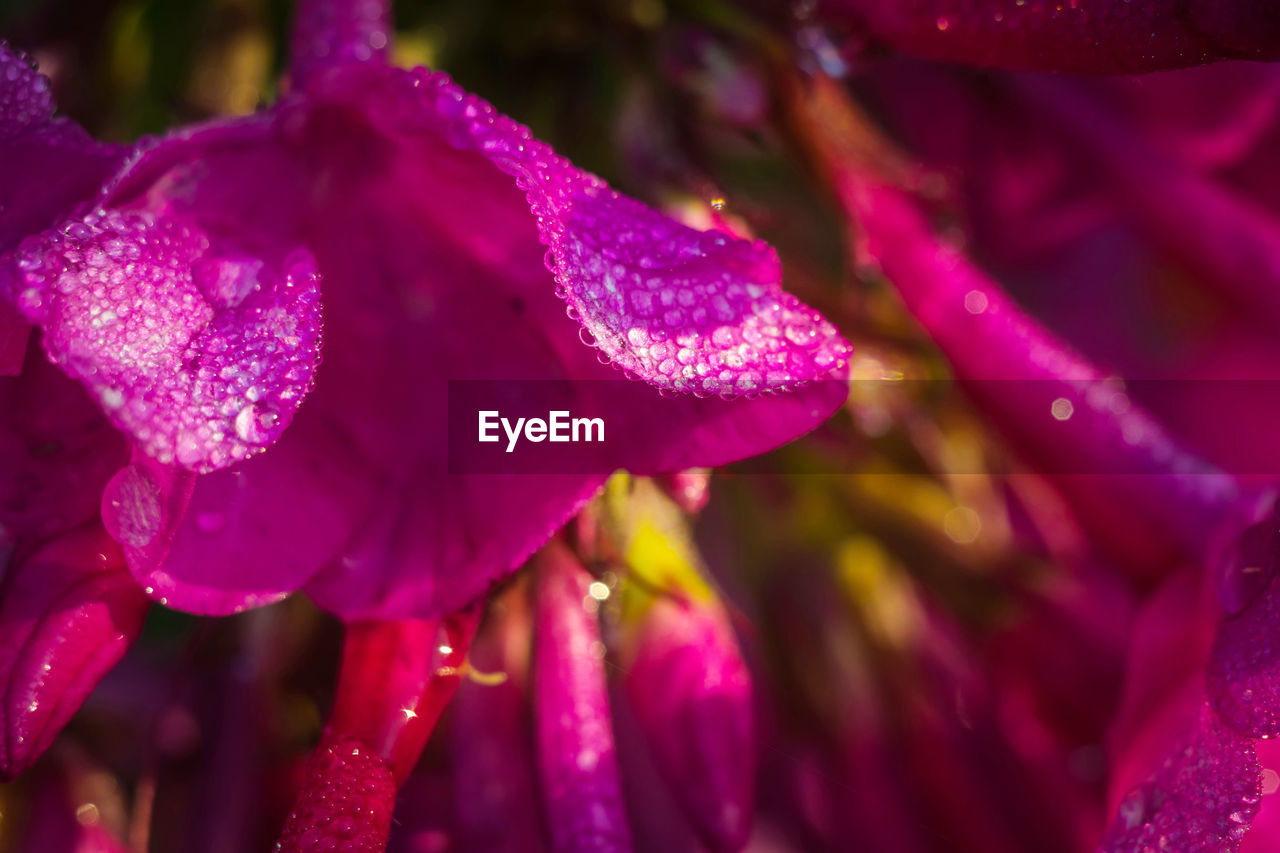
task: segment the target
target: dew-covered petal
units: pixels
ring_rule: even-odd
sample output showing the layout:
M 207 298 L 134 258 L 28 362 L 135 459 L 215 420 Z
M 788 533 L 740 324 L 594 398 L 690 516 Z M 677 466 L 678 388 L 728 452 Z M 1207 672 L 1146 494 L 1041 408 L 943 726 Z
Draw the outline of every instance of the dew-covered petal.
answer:
M 148 213 L 105 211 L 24 242 L 0 277 L 0 291 L 17 305 L 25 318 L 43 329 L 46 354 L 70 375 L 83 380 L 111 420 L 153 459 L 199 472 L 223 468 L 263 450 L 281 435 L 311 386 L 320 350 L 319 281 L 311 256 L 299 250 L 280 259 L 256 257 L 214 244 L 198 227 Z
M 49 80 L 37 72 L 33 63 L 23 54 L 17 51 L 5 42 L 0 40 L 0 139 L 7 138 L 33 126 L 37 127 L 47 124 L 52 120 L 55 107 Z
M 1133 626 L 1124 693 L 1109 735 L 1111 764 L 1108 799 L 1113 814 L 1103 849 L 1119 851 L 1141 850 L 1143 842 L 1156 845 L 1162 833 L 1171 837 L 1170 850 L 1234 850 L 1258 805 L 1259 769 L 1254 758 L 1254 742 L 1225 725 L 1206 697 L 1205 671 L 1219 614 L 1206 574 L 1192 566 L 1173 574 L 1149 596 Z
M 1207 675 L 1209 694 L 1213 705 L 1226 723 L 1242 735 L 1257 738 L 1280 737 L 1280 578 L 1273 577 L 1267 588 L 1239 613 L 1225 617 L 1219 626 Z
M 1135 853 L 1153 848 L 1202 853 L 1237 850 L 1260 801 L 1260 773 L 1253 742 L 1222 724 L 1208 703 L 1202 701 L 1190 719 L 1184 735 L 1173 739 L 1173 747 L 1145 781 L 1132 789 L 1121 800 L 1099 847 L 1107 853 Z
M 924 57 L 991 67 L 1101 73 L 1130 73 L 1182 67 L 1232 58 L 1280 59 L 1280 18 L 1267 0 L 1079 0 L 1070 4 L 1043 0 L 827 0 L 826 11 L 857 21 L 875 37 L 901 50 Z
M 0 161 L 6 165 L 0 172 L 0 256 L 11 249 L 24 237 L 46 229 L 97 193 L 111 171 L 124 158 L 124 147 L 95 143 L 80 127 L 66 119 L 55 119 L 49 80 L 38 73 L 28 58 L 0 40 Z M 0 293 L 0 377 L 19 373 L 31 326 Z
M 698 232 L 608 188 L 600 179 L 580 171 L 530 135 L 528 129 L 497 113 L 488 103 L 462 90 L 445 75 L 421 71 L 392 74 L 377 68 L 360 68 L 326 76 L 312 87 L 311 97 L 354 103 L 368 100 L 368 91 L 379 91 L 380 97 L 365 107 L 370 118 L 388 131 L 426 130 L 442 138 L 458 151 L 479 153 L 523 190 L 537 223 L 539 239 L 547 246 L 546 264 L 555 274 L 556 289 L 592 344 L 627 373 L 662 388 L 732 397 L 768 389 L 787 390 L 812 380 L 841 376 L 850 349 L 828 321 L 781 289 L 781 269 L 775 253 L 765 243 L 740 240 L 718 231 Z
M 178 525 L 189 505 L 196 480 L 196 475 L 177 466 L 158 462 L 134 446 L 131 451 L 130 463 L 117 470 L 101 491 L 100 512 L 105 529 L 123 548 L 131 568 L 150 565 L 163 560 L 172 544 Z M 156 594 L 154 587 L 144 575 L 138 578 L 150 594 Z
M 0 684 L 4 685 L 0 717 L 3 721 L 3 738 L 0 742 L 0 775 L 10 778 L 24 771 L 44 752 L 103 676 L 114 667 L 140 633 L 149 602 L 125 570 L 120 549 L 99 526 L 91 524 L 61 535 L 9 570 L 0 607 Z
M 125 147 L 94 142 L 79 126 L 63 118 L 54 119 L 54 104 L 48 79 L 38 73 L 28 58 L 0 40 L 0 161 L 6 165 L 0 176 L 0 255 L 14 247 L 22 237 L 41 231 L 72 212 L 76 206 L 94 197 L 108 176 L 124 157 Z
M 553 850 L 562 853 L 573 851 L 625 851 L 631 848 L 609 706 L 599 626 L 594 609 L 587 610 L 587 590 L 591 577 L 562 543 L 553 540 L 538 559 L 533 698 L 538 761 Z
M 368 748 L 355 741 L 347 741 L 320 746 L 310 760 L 303 788 L 274 848 L 279 853 L 309 853 L 320 850 L 343 851 L 347 853 L 381 853 L 385 848 L 390 829 L 396 790 L 395 781 L 386 763 Z
M 1241 853 L 1268 853 L 1280 847 L 1280 799 L 1276 795 L 1278 791 L 1277 780 L 1280 774 L 1280 744 L 1274 740 L 1265 740 L 1254 743 L 1258 759 L 1262 769 L 1262 796 L 1260 806 L 1240 847 Z
M 730 462 L 771 449 L 812 429 L 840 406 L 848 391 L 840 381 L 813 382 L 798 391 L 753 399 L 661 398 L 649 384 L 628 382 L 579 340 L 579 325 L 567 317 L 524 191 L 467 137 L 461 140 L 422 92 L 437 78 L 392 68 L 346 68 L 319 75 L 307 90 L 254 120 L 181 131 L 145 152 L 119 178 L 105 202 L 110 206 L 189 222 L 216 243 L 309 246 L 325 279 L 325 360 L 314 390 L 281 440 L 252 464 L 200 478 L 184 521 L 164 562 L 131 567 L 174 605 L 219 613 L 302 584 L 320 605 L 347 618 L 432 618 L 457 610 L 519 565 L 595 493 L 610 469 L 531 475 L 467 475 L 450 473 L 447 419 L 449 381 L 480 380 L 520 384 L 557 379 L 584 389 L 606 380 L 630 388 L 616 402 L 615 428 L 628 432 L 627 456 L 612 463 L 651 474 Z M 201 511 L 217 522 L 201 527 L 195 504 L 208 494 Z M 218 505 L 218 493 L 237 496 L 230 512 Z M 824 375 L 842 376 L 838 358 Z M 758 252 L 745 242 L 733 251 Z

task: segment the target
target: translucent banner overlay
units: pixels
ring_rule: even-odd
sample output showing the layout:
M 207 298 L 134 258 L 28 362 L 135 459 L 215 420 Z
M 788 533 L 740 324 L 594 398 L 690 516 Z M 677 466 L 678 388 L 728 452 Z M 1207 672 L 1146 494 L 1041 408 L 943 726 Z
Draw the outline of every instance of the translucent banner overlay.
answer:
M 1198 441 L 1218 448 L 1217 464 L 1238 474 L 1280 477 L 1280 380 L 1110 380 L 1073 382 L 1006 379 L 973 381 L 880 379 L 810 385 L 797 392 L 767 392 L 752 399 L 697 398 L 685 394 L 661 393 L 645 384 L 620 378 L 615 381 L 448 381 L 447 471 L 453 474 L 607 474 L 620 468 L 657 474 L 695 465 L 728 465 L 741 473 L 865 474 L 874 438 L 848 424 L 849 413 L 837 412 L 830 423 L 805 436 L 798 435 L 806 413 L 848 395 L 852 411 L 880 410 L 884 428 L 893 427 L 896 410 L 928 411 L 931 403 L 961 392 L 996 427 L 991 429 L 991 445 L 999 450 L 1006 434 L 1019 436 L 1018 444 L 998 456 L 998 472 L 1073 475 L 1141 475 L 1217 473 L 1195 455 Z M 1144 404 L 1156 411 L 1179 411 L 1196 423 L 1197 435 L 1178 436 L 1141 412 Z M 892 454 L 898 473 L 929 470 L 925 461 L 908 452 Z M 758 459 L 741 459 L 740 447 L 787 447 Z M 991 473 L 990 461 L 978 457 L 970 470 L 948 466 L 949 474 Z

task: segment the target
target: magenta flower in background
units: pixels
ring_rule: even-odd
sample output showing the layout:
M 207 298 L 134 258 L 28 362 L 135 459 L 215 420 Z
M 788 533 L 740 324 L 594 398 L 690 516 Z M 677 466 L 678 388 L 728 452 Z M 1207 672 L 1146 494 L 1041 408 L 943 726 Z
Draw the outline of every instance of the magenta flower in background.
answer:
M 850 109 L 820 79 L 799 117 L 855 228 L 858 250 L 876 262 L 984 412 L 1057 487 L 1098 546 L 1122 569 L 1153 571 L 1166 579 L 1139 617 L 1130 649 L 1128 687 L 1112 732 L 1111 821 L 1099 843 L 1102 850 L 1177 849 L 1238 849 L 1265 793 L 1254 740 L 1274 736 L 1272 580 L 1277 542 L 1272 492 L 1244 489 L 1237 479 L 1196 459 L 1102 374 L 1013 304 L 992 280 L 936 235 L 894 164 L 826 129 L 817 104 L 837 112 Z M 1025 77 L 997 83 L 1026 93 L 1023 103 L 1076 133 L 1079 148 L 1059 153 L 1057 137 L 1029 156 L 1052 157 L 1069 171 L 1084 152 L 1110 170 L 1106 198 L 1090 198 L 1106 218 L 1111 203 L 1142 223 L 1149 239 L 1176 253 L 1193 270 L 1255 310 L 1269 311 L 1279 233 L 1271 212 L 1163 153 L 1144 158 L 1139 134 L 1108 113 L 1096 90 L 1045 78 Z M 1078 251 L 1076 240 L 1097 227 L 1097 209 L 1064 228 L 1031 238 L 1031 256 L 1052 246 Z M 1010 169 L 1009 186 L 1025 189 L 1031 199 L 1044 199 L 1045 188 L 1017 183 L 1033 174 L 1061 191 L 1062 176 Z M 952 140 L 924 143 L 947 158 L 986 156 Z M 983 141 L 1001 143 L 1006 128 L 977 125 Z M 1022 245 L 992 247 L 993 256 L 1014 259 Z M 918 133 L 937 116 L 911 115 Z M 1015 195 L 998 197 L 997 204 L 1030 205 Z M 974 119 L 948 104 L 959 126 Z M 1056 466 L 1063 457 L 1074 460 L 1064 475 Z M 975 109 L 990 109 L 989 98 L 975 98 Z

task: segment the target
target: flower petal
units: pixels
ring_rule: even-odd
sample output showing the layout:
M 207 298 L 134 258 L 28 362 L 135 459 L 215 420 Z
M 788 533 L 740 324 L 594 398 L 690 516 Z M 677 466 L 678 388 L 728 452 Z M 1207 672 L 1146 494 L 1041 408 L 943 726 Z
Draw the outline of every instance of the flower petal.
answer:
M 1201 702 L 1191 717 L 1189 731 L 1173 740 L 1176 744 L 1147 780 L 1131 790 L 1123 799 L 1099 846 L 1107 853 L 1127 853 L 1159 848 L 1199 853 L 1237 850 L 1260 803 L 1260 773 L 1253 742 L 1222 725 L 1207 702 Z
M 631 844 L 612 729 L 609 704 L 596 615 L 584 608 L 590 576 L 563 544 L 553 540 L 539 557 L 534 656 L 534 712 L 540 774 L 554 851 L 630 851 Z
M 248 465 L 197 476 L 182 469 L 135 457 L 133 465 L 120 473 L 103 494 L 103 515 L 114 535 L 121 535 L 120 523 L 135 524 L 136 546 L 121 536 L 133 575 L 162 603 L 194 613 L 224 614 L 271 603 L 301 588 L 348 540 L 370 505 L 370 482 L 353 468 L 343 436 L 306 414 L 306 409 L 277 445 Z
M 125 571 L 118 547 L 99 527 L 89 526 L 63 535 L 19 564 L 8 576 L 0 609 L 0 681 L 3 685 L 3 738 L 0 742 L 0 774 L 11 778 L 29 767 L 47 748 L 106 672 L 113 668 L 139 634 L 149 602 Z
M 1151 571 L 1168 565 L 1175 547 L 1202 558 L 1216 552 L 1225 537 L 1252 520 L 1259 497 L 1241 487 L 1234 479 L 1185 449 L 1154 419 L 1130 401 L 1121 387 L 1026 314 L 1000 288 L 954 249 L 937 240 L 910 198 L 897 190 L 850 181 L 842 194 L 859 226 L 867 255 L 877 260 L 919 322 L 950 361 L 956 374 L 987 415 L 1033 464 L 1049 476 L 1090 531 L 1135 569 Z
M 38 127 L 49 123 L 52 119 L 55 107 L 48 79 L 37 72 L 32 61 L 0 39 L 0 139 L 13 136 L 33 126 Z
M 124 147 L 94 142 L 80 127 L 65 119 L 53 119 L 54 106 L 48 79 L 37 72 L 29 59 L 0 40 L 0 161 L 6 165 L 0 177 L 0 256 L 11 249 L 24 237 L 50 227 L 82 201 L 94 197 L 110 171 L 124 158 Z M 20 369 L 30 326 L 0 299 L 0 376 L 15 375 Z
M 212 240 L 268 254 L 273 246 L 309 245 L 324 276 L 325 360 L 316 387 L 279 443 L 252 464 L 201 477 L 168 555 L 144 560 L 130 551 L 130 563 L 140 580 L 180 607 L 222 613 L 304 585 L 319 605 L 348 618 L 434 618 L 459 609 L 527 558 L 598 489 L 611 467 L 573 474 L 471 476 L 450 474 L 447 422 L 449 381 L 568 382 L 584 389 L 608 383 L 629 388 L 614 401 L 618 430 L 629 430 L 628 456 L 612 462 L 653 473 L 736 461 L 796 438 L 830 416 L 848 394 L 842 381 L 814 382 L 792 393 L 752 399 L 661 398 L 648 384 L 627 381 L 581 343 L 545 265 L 538 224 L 516 182 L 439 117 L 420 85 L 437 77 L 385 67 L 348 66 L 317 76 L 305 91 L 259 117 L 180 132 L 141 154 L 117 179 L 104 204 L 189 224 Z M 752 255 L 752 244 L 734 243 L 725 252 Z M 823 375 L 841 377 L 838 360 Z
M 789 390 L 812 380 L 840 376 L 851 350 L 829 322 L 780 288 L 781 270 L 775 253 L 766 244 L 736 239 L 718 231 L 698 232 L 608 188 L 600 179 L 578 170 L 519 125 L 441 75 L 421 70 L 393 75 L 379 68 L 349 68 L 318 80 L 309 93 L 314 98 L 355 104 L 368 100 L 369 91 L 379 91 L 382 98 L 365 109 L 382 127 L 400 132 L 425 125 L 460 151 L 480 153 L 524 191 L 542 242 L 549 247 L 545 262 L 554 273 L 558 292 L 592 344 L 627 373 L 662 388 L 731 397 L 765 390 Z
M 0 377 L 18 375 L 21 371 L 30 334 L 30 326 L 14 309 L 4 302 L 0 300 Z
M 1207 674 L 1210 701 L 1226 723 L 1242 735 L 1258 738 L 1270 738 L 1280 735 L 1280 577 L 1273 577 L 1266 589 L 1241 612 L 1224 618 L 1218 629 Z
M 60 532 L 96 518 L 103 487 L 128 459 L 128 444 L 108 422 L 80 384 L 66 376 L 33 350 L 21 376 L 0 378 L 0 526 L 31 548 Z
M 100 213 L 23 243 L 7 273 L 0 269 L 0 288 L 29 320 L 43 327 L 45 349 L 52 361 L 87 385 L 111 420 L 153 458 L 199 472 L 226 467 L 266 448 L 281 435 L 311 385 L 319 357 L 319 281 L 311 257 L 297 251 L 279 260 L 256 257 L 214 244 L 205 233 L 174 218 L 112 211 Z
M 66 119 L 54 119 L 55 108 L 48 79 L 37 72 L 29 59 L 0 40 L 0 160 L 6 167 L 0 179 L 0 255 L 12 248 L 23 237 L 49 227 L 79 204 L 93 197 L 111 172 L 125 156 L 125 147 L 94 142 L 79 126 Z

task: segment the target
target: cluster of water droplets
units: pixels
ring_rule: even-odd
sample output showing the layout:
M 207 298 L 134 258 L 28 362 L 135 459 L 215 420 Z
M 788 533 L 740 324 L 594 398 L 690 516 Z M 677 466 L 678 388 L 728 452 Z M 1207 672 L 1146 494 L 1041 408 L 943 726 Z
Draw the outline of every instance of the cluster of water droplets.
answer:
M 286 822 L 280 838 L 273 849 L 277 851 L 376 851 L 384 848 L 395 799 L 395 781 L 385 762 L 372 751 L 353 739 L 339 742 L 322 744 L 311 759 L 304 788 Z
M 1221 725 L 1206 702 L 1201 706 L 1194 730 L 1185 745 L 1167 757 L 1149 779 L 1131 790 L 1117 807 L 1117 812 L 1098 849 L 1105 851 L 1166 851 L 1181 853 L 1237 850 L 1261 802 L 1260 771 L 1252 741 Z
M 582 326 L 582 339 L 630 375 L 664 389 L 730 397 L 793 389 L 813 380 L 841 375 L 851 349 L 830 323 L 781 288 L 778 258 L 766 245 L 733 238 L 720 232 L 698 232 L 614 191 L 597 178 L 579 170 L 533 137 L 527 128 L 500 114 L 489 104 L 457 87 L 446 75 L 419 70 L 408 75 L 422 111 L 436 132 L 458 149 L 481 152 L 523 190 L 538 222 L 540 240 L 547 246 L 546 261 L 570 315 Z
M 312 384 L 320 353 L 319 278 L 309 254 L 294 253 L 277 273 L 260 259 L 213 251 L 208 238 L 193 226 L 143 212 L 98 211 L 83 220 L 23 242 L 15 257 L 16 272 L 0 270 L 0 284 L 28 320 L 42 326 L 46 351 L 54 362 L 87 385 L 109 417 L 151 457 L 196 471 L 208 471 L 236 463 L 276 441 Z
M 1211 700 L 1224 722 L 1242 734 L 1252 737 L 1267 738 L 1280 736 L 1280 582 L 1273 578 L 1270 583 L 1242 612 L 1224 618 L 1218 629 L 1207 674 L 1207 682 Z
M 51 119 L 55 109 L 48 79 L 37 72 L 34 65 L 26 55 L 12 48 L 4 41 L 0 39 L 0 139 L 29 125 L 44 123 Z

